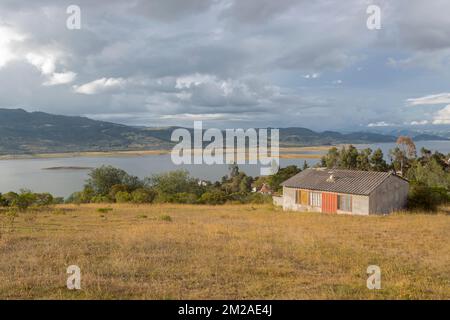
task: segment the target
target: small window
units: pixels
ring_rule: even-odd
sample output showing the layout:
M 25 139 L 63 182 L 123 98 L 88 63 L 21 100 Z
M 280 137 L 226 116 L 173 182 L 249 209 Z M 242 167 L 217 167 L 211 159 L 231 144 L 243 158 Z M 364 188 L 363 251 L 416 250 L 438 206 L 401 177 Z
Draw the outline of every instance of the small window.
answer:
M 317 207 L 321 207 L 322 203 L 322 194 L 319 192 L 310 192 L 309 197 L 309 202 L 311 206 Z
M 352 211 L 351 200 L 351 196 L 349 195 L 338 195 L 338 209 L 344 211 L 350 212 Z
M 296 190 L 296 204 L 301 204 L 301 190 Z
M 308 200 L 308 194 L 309 194 L 307 190 L 296 190 L 296 204 L 307 205 L 309 204 Z

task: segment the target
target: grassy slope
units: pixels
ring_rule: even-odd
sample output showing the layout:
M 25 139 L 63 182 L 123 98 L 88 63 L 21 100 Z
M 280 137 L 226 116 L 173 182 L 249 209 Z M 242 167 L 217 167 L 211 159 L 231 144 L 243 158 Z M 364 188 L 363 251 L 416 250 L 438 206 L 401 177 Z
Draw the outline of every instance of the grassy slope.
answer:
M 220 206 L 158 205 L 145 206 L 113 205 L 114 211 L 107 213 L 98 213 L 96 204 L 79 206 L 61 206 L 59 210 L 19 214 L 13 229 L 3 216 L 0 244 L 0 298 L 101 298 L 191 299 L 204 298 L 248 298 L 293 299 L 342 298 L 371 299 L 388 298 L 403 299 L 432 298 L 449 299 L 450 215 L 395 215 L 384 217 L 339 216 L 309 213 L 283 213 L 269 206 L 233 205 Z M 66 289 L 66 267 L 72 264 L 80 265 L 82 274 L 82 291 L 74 292 Z M 380 265 L 382 272 L 382 290 L 375 291 L 366 289 L 366 267 L 372 264 Z M 160 219 L 164 215 L 171 215 L 172 222 Z

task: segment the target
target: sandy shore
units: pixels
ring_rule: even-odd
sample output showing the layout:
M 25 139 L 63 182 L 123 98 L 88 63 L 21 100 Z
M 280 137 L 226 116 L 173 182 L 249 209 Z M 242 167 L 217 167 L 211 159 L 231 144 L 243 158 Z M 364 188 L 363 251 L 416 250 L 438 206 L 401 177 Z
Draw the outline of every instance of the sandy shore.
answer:
M 170 154 L 171 150 L 164 150 L 147 150 L 125 151 L 113 151 L 103 152 L 99 151 L 87 152 L 78 152 L 56 153 L 21 154 L 13 155 L 1 155 L 0 160 L 38 159 L 68 158 L 85 157 L 131 157 L 153 155 L 159 155 Z M 324 151 L 326 151 L 332 146 L 311 146 L 307 147 L 280 147 L 280 158 L 291 159 L 299 158 L 302 159 L 318 159 L 322 157 Z M 307 153 L 301 153 L 303 152 L 309 152 Z M 316 153 L 310 153 L 312 152 L 318 152 Z
M 92 152 L 78 152 L 56 153 L 25 154 L 11 155 L 4 155 L 0 156 L 0 160 L 5 160 L 28 159 L 41 159 L 64 158 L 87 157 L 130 157 L 150 155 L 159 155 L 166 154 L 170 153 L 170 150 L 143 150 L 141 151 L 116 151 L 102 152 L 98 151 Z

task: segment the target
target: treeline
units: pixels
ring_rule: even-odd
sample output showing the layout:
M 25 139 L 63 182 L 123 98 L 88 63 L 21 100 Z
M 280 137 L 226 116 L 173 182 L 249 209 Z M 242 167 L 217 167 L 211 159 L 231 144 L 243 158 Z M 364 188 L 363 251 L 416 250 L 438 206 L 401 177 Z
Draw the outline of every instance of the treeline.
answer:
M 320 166 L 329 168 L 348 169 L 371 171 L 392 171 L 405 178 L 410 182 L 410 191 L 408 201 L 408 208 L 413 209 L 436 210 L 439 204 L 450 202 L 450 154 L 446 155 L 436 151 L 433 153 L 426 148 L 422 148 L 417 156 L 416 146 L 410 137 L 399 137 L 397 141 L 397 147 L 389 151 L 390 163 L 385 162 L 383 152 L 379 149 L 373 151 L 369 148 L 361 150 L 358 150 L 352 145 L 338 149 L 334 147 L 330 149 L 326 155 L 321 159 Z
M 103 166 L 91 171 L 83 190 L 73 194 L 65 201 L 69 203 L 165 203 L 200 204 L 249 203 L 271 203 L 271 196 L 256 192 L 267 179 L 251 177 L 240 171 L 238 165 L 230 165 L 229 174 L 216 182 L 205 181 L 190 177 L 187 171 L 180 170 L 159 174 L 143 179 L 130 175 L 123 170 L 109 166 Z M 277 174 L 267 180 L 268 186 L 275 189 L 279 188 L 279 183 L 300 171 L 297 167 L 292 166 L 280 170 Z
M 54 197 L 49 193 L 34 193 L 27 189 L 23 189 L 18 193 L 14 192 L 10 192 L 3 194 L 0 193 L 0 207 L 5 207 L 16 208 L 20 210 L 25 210 L 31 207 L 32 208 L 45 207 L 56 204 L 60 204 L 64 202 L 64 198 Z

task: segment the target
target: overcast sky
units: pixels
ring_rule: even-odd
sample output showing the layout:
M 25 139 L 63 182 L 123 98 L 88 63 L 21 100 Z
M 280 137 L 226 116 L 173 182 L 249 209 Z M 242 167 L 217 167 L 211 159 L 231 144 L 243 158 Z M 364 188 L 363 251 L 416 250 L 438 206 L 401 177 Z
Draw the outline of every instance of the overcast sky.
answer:
M 450 124 L 450 0 L 445 0 L 345 1 L 311 0 L 90 0 L 50 1 L 0 0 L 0 107 L 73 115 L 86 115 L 93 118 L 128 124 L 153 126 L 172 125 L 192 126 L 193 120 L 204 120 L 207 127 L 276 127 L 301 126 L 321 130 L 333 129 L 366 128 L 396 124 L 409 124 L 420 127 L 425 124 Z M 67 7 L 73 3 L 81 8 L 81 30 L 70 30 L 66 27 Z M 381 7 L 381 30 L 369 30 L 366 25 L 368 15 L 365 10 L 371 3 Z

